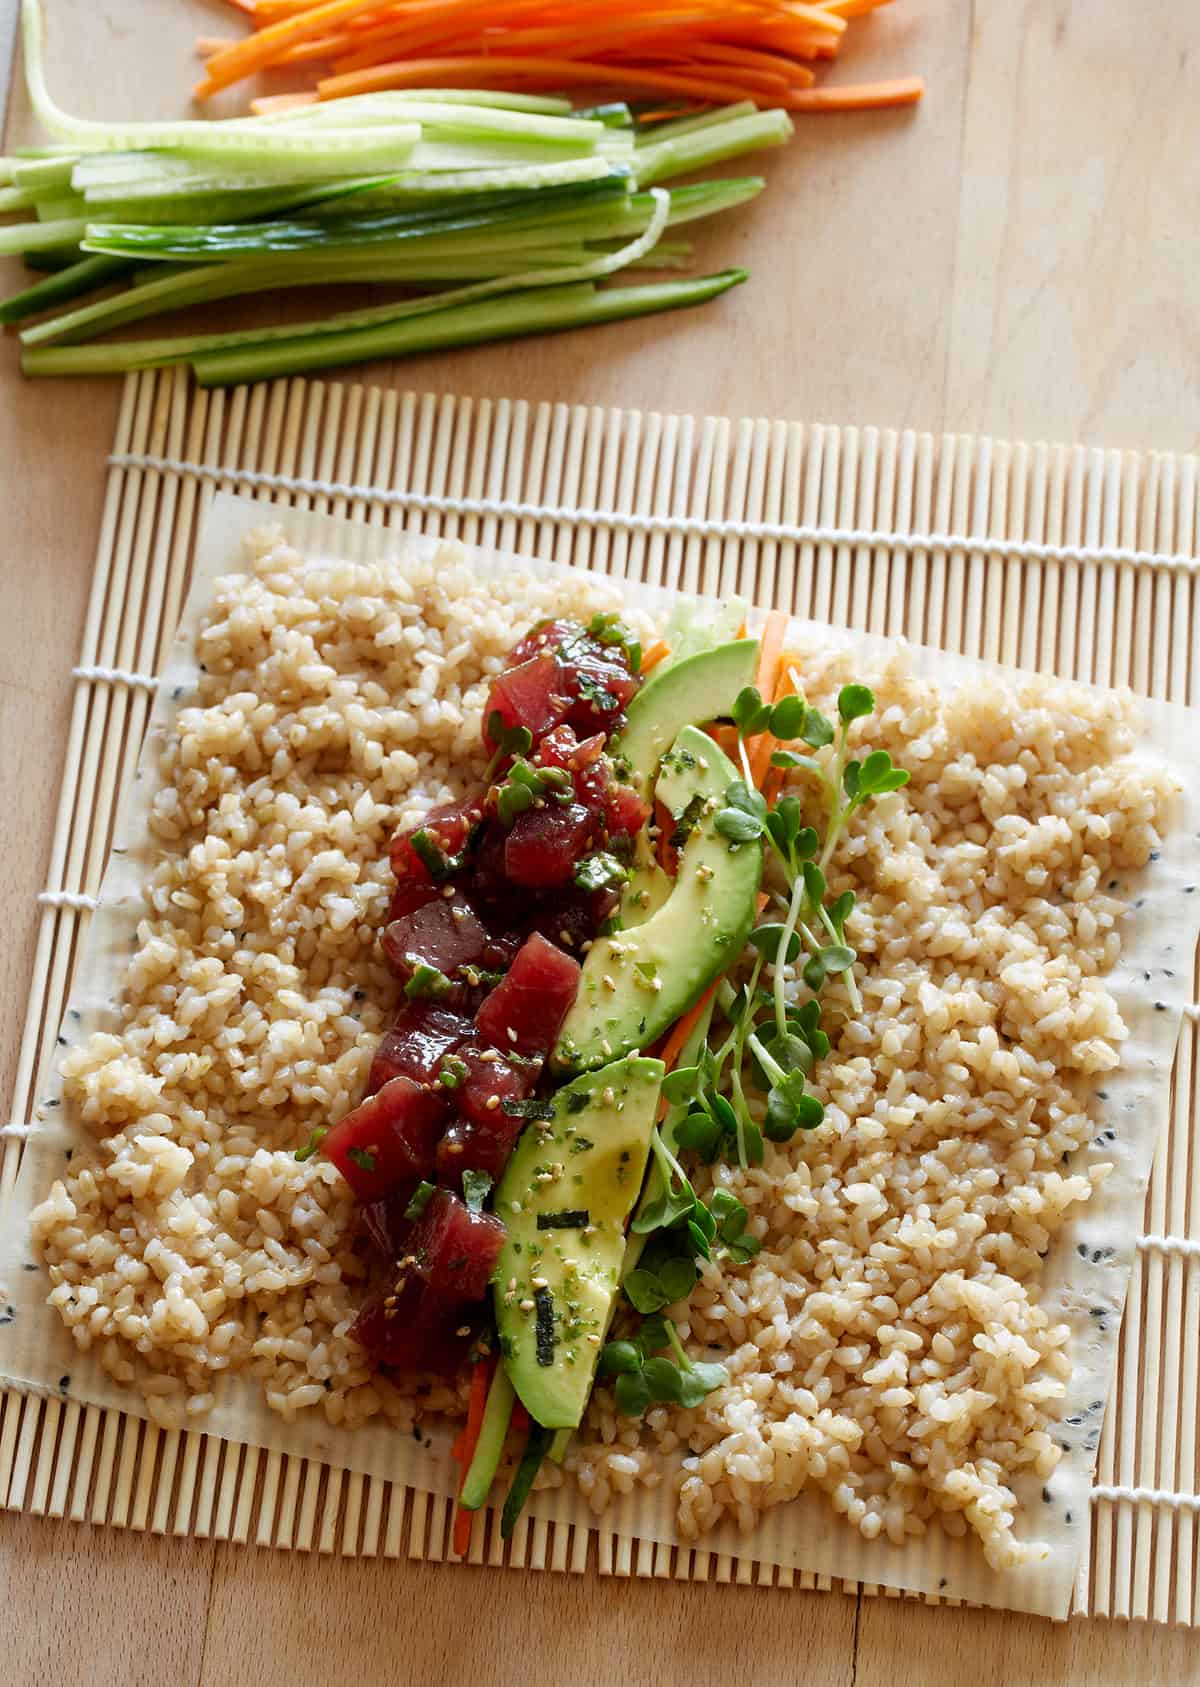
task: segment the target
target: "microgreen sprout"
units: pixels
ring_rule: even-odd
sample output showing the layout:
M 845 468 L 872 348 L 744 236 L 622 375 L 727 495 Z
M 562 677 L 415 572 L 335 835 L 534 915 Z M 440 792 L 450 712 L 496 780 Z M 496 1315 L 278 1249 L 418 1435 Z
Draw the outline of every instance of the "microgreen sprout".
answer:
M 656 1313 L 644 1317 L 633 1336 L 607 1343 L 600 1354 L 599 1373 L 615 1377 L 616 1408 L 624 1415 L 638 1417 L 654 1402 L 678 1404 L 688 1409 L 699 1405 L 708 1394 L 728 1381 L 728 1372 L 723 1364 L 692 1360 L 685 1351 L 674 1322 Z
M 734 1157 L 743 1168 L 762 1162 L 765 1138 L 779 1143 L 821 1124 L 825 1109 L 806 1087 L 816 1064 L 828 1054 L 830 1040 L 820 1026 L 820 996 L 830 978 L 843 978 L 852 1012 L 862 1007 L 853 973 L 857 955 L 845 932 L 856 903 L 852 890 L 830 898 L 825 874 L 838 841 L 855 809 L 906 784 L 908 777 L 882 749 L 852 760 L 848 750 L 850 727 L 876 709 L 872 690 L 856 682 L 840 689 L 834 721 L 809 704 L 798 690 L 769 706 L 753 686 L 740 692 L 730 713 L 738 735 L 742 777 L 731 782 L 713 819 L 714 829 L 735 850 L 760 838 L 782 868 L 789 889 L 785 913 L 758 926 L 749 937 L 754 954 L 750 976 L 740 991 L 723 981 L 717 995 L 727 1025 L 723 1041 L 703 1047 L 691 1063 L 667 1076 L 663 1094 L 676 1113 L 656 1151 L 659 1179 L 634 1228 L 644 1232 L 671 1226 L 686 1228 L 695 1253 L 706 1258 L 707 1221 L 673 1149 L 708 1163 Z M 805 810 L 797 795 L 785 794 L 772 805 L 754 785 L 746 741 L 768 731 L 779 745 L 770 759 L 777 768 L 801 771 L 816 781 L 826 809 L 822 829 L 805 823 Z M 799 978 L 810 995 L 801 1005 L 789 1000 L 789 980 Z M 765 1093 L 765 1107 L 751 1109 L 745 1092 L 748 1084 Z

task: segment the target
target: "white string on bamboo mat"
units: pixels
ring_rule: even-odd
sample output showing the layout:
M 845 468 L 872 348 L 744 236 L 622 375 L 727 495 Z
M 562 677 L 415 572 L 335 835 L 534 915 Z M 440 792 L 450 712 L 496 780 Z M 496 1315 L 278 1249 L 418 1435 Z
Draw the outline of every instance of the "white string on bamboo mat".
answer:
M 156 690 L 160 682 L 158 677 L 127 670 L 99 665 L 80 665 L 71 669 L 72 677 L 97 683 L 102 683 L 152 691 Z
M 1177 1254 L 1187 1257 L 1200 1258 L 1200 1241 L 1168 1234 L 1149 1234 L 1140 1236 L 1137 1240 L 1137 1247 L 1142 1251 L 1169 1254 Z
M 43 890 L 36 899 L 41 906 L 64 908 L 76 911 L 96 911 L 100 905 L 99 898 L 83 893 L 79 893 L 62 890 Z
M 1200 1494 L 1191 1494 L 1133 1486 L 1096 1484 L 1091 1491 L 1092 1502 L 1113 1502 L 1126 1501 L 1183 1510 L 1200 1512 Z
M 533 503 L 514 500 L 433 495 L 360 484 L 209 465 L 177 458 L 137 453 L 112 453 L 107 460 L 110 467 L 153 471 L 213 481 L 232 481 L 249 488 L 399 506 L 421 513 L 490 517 L 612 528 L 634 533 L 680 534 L 704 538 L 793 542 L 935 553 L 966 552 L 1005 556 L 1029 562 L 1066 562 L 1200 571 L 1200 556 L 1191 552 L 1155 552 L 1123 547 L 1048 544 L 990 534 L 908 533 L 817 524 L 795 524 L 651 514 Z

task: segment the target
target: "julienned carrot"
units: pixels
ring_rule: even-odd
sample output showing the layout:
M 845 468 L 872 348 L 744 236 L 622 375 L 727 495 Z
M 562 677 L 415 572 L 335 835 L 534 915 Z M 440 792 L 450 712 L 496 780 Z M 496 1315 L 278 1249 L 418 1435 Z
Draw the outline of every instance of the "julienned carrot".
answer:
M 644 678 L 663 660 L 670 654 L 670 647 L 664 640 L 656 640 L 643 654 L 640 671 Z
M 473 1460 L 481 1429 L 494 1365 L 490 1358 L 477 1361 L 472 1371 L 467 1420 L 463 1430 L 452 1446 L 452 1454 L 459 1462 L 461 1471 L 459 1491 Z M 453 1536 L 454 1551 L 460 1556 L 465 1556 L 469 1546 L 472 1512 L 460 1506 L 456 1512 Z
M 196 88 L 196 97 L 202 99 L 277 62 L 283 52 L 297 43 L 329 32 L 330 28 L 378 4 L 378 0 L 326 0 L 325 4 L 317 5 L 298 15 L 282 19 L 216 55 L 208 63 L 206 80 Z
M 319 98 L 326 100 L 391 89 L 448 86 L 489 88 L 514 82 L 552 88 L 610 86 L 681 94 L 703 102 L 734 103 L 747 96 L 743 83 L 698 74 L 680 74 L 639 66 L 575 60 L 524 58 L 485 56 L 398 61 L 319 81 Z
M 717 981 L 714 981 L 691 1008 L 678 1020 L 662 1044 L 659 1056 L 668 1072 L 674 1069 L 683 1049 L 717 987 Z
M 808 60 L 835 57 L 849 21 L 889 0 L 577 0 L 446 0 L 230 0 L 256 26 L 254 35 L 211 52 L 199 98 L 274 66 L 322 63 L 333 70 L 321 83 L 322 99 L 389 88 L 424 88 L 443 84 L 540 90 L 566 88 L 610 89 L 635 95 L 667 94 L 702 103 L 753 101 L 800 111 L 827 111 L 906 104 L 920 97 L 921 84 L 913 79 L 814 90 Z
M 916 77 L 853 85 L 830 86 L 826 85 L 798 91 L 789 101 L 789 110 L 814 112 L 887 108 L 917 103 L 923 97 L 924 85 L 922 78 Z
M 788 620 L 782 611 L 772 610 L 767 615 L 761 636 L 756 678 L 757 689 L 764 700 L 774 701 L 778 672 Z M 770 763 L 770 756 L 777 743 L 769 733 L 765 732 L 758 735 L 748 746 L 748 756 L 755 786 L 761 788 Z

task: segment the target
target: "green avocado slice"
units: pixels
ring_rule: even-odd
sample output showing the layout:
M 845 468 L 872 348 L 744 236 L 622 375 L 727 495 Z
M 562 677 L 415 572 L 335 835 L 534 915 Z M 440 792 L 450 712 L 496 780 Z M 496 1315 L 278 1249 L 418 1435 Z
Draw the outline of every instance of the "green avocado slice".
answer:
M 519 1399 L 536 1423 L 552 1429 L 577 1427 L 586 1406 L 619 1281 L 626 1242 L 626 1224 L 641 1190 L 664 1070 L 661 1061 L 634 1057 L 583 1076 L 553 1095 L 554 1119 L 527 1126 L 497 1188 L 494 1207 L 508 1229 L 494 1276 L 494 1300 L 504 1368 Z
M 619 768 L 623 767 L 638 794 L 648 802 L 652 797 L 661 759 L 684 727 L 730 717 L 737 694 L 754 681 L 759 651 L 758 640 L 736 640 L 685 658 L 661 674 L 654 673 L 630 704 L 625 731 L 611 746 Z M 626 929 L 641 925 L 667 900 L 672 882 L 659 866 L 643 833 L 637 840 L 634 869 L 622 899 L 620 919 Z
M 740 954 L 754 922 L 763 861 L 762 841 L 735 843 L 717 830 L 715 822 L 729 787 L 739 776 L 732 763 L 707 735 L 690 726 L 681 731 L 663 761 L 656 792 L 676 819 L 690 827 L 668 897 L 641 924 L 595 940 L 584 962 L 578 993 L 550 1058 L 558 1071 L 584 1071 L 630 1052 L 651 1047 Z
M 697 726 L 729 716 L 738 693 L 754 682 L 760 642 L 752 638 L 726 643 L 676 663 L 659 676 L 652 675 L 629 704 L 625 728 L 611 747 L 614 757 L 625 759 L 639 795 L 646 797 L 652 788 L 660 760 L 685 726 Z

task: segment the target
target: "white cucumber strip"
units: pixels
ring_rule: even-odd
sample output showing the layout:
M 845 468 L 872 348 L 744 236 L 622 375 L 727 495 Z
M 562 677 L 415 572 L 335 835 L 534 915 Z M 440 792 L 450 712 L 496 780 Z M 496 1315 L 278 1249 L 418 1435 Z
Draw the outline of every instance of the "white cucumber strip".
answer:
M 549 147 L 562 144 L 595 146 L 611 138 L 612 132 L 604 123 L 591 119 L 472 104 L 469 100 L 450 101 L 442 97 L 396 101 L 381 93 L 327 102 L 252 120 L 272 128 L 326 129 L 339 124 L 369 125 L 377 123 L 414 122 L 435 138 L 472 138 L 525 139 Z
M 72 155 L 44 158 L 19 158 L 14 161 L 12 173 L 14 184 L 37 192 L 68 189 L 71 185 L 73 170 L 77 160 L 76 155 Z
M 696 116 L 678 119 L 653 125 L 638 134 L 635 144 L 638 150 L 672 140 L 757 113 L 758 108 L 753 101 L 746 100 L 704 112 Z
M 11 186 L 0 189 L 0 213 L 8 214 L 33 208 L 36 202 L 36 196 L 30 189 Z
M 311 125 L 334 120 L 338 112 L 349 112 L 357 119 L 360 115 L 377 112 L 401 115 L 413 105 L 459 106 L 476 108 L 482 111 L 506 110 L 551 116 L 571 117 L 575 115 L 570 99 L 483 89 L 430 89 L 388 90 L 346 97 L 335 101 L 311 100 L 306 104 L 258 113 L 255 120 L 265 125 Z
M 793 135 L 793 124 L 785 111 L 762 112 L 727 123 L 718 124 L 689 135 L 643 147 L 635 153 L 634 168 L 639 186 L 644 186 L 763 147 L 784 145 Z
M 77 245 L 85 235 L 88 224 L 80 220 L 68 219 L 42 222 L 15 224 L 0 228 L 0 254 L 11 255 Z

